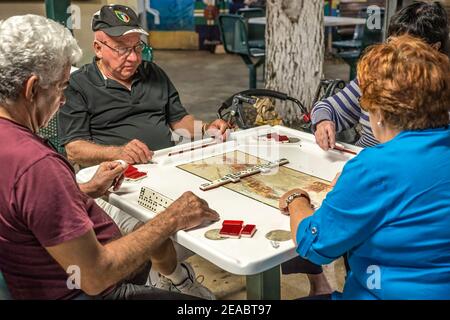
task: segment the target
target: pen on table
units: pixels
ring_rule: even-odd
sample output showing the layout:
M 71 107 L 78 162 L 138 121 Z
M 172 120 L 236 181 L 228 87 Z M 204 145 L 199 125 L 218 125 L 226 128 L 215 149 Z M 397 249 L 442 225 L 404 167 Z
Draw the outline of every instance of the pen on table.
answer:
M 349 149 L 347 149 L 342 146 L 334 145 L 336 146 L 332 149 L 337 150 L 343 152 L 349 153 L 350 154 L 357 155 L 357 153 Z

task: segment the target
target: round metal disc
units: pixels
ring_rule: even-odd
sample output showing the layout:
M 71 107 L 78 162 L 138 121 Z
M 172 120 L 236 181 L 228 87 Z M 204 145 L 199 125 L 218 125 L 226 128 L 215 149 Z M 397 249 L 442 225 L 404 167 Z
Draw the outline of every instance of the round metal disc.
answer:
M 212 240 L 223 240 L 227 239 L 227 238 L 220 236 L 219 231 L 220 233 L 220 229 L 214 229 L 207 231 L 204 235 L 207 239 Z
M 299 138 L 293 137 L 289 137 L 289 143 L 297 143 L 301 141 Z
M 279 242 L 291 240 L 291 233 L 290 231 L 282 230 L 273 230 L 269 232 L 264 236 L 269 240 L 274 241 L 281 241 Z

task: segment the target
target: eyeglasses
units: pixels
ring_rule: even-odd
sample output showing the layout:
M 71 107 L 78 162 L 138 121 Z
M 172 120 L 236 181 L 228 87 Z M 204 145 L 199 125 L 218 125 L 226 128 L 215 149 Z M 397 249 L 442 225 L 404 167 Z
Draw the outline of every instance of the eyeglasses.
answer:
M 142 53 L 142 52 L 146 46 L 146 44 L 142 41 L 141 41 L 136 45 L 132 47 L 128 47 L 114 48 L 110 46 L 104 42 L 97 40 L 97 41 L 106 46 L 117 53 L 118 55 L 122 57 L 126 57 L 130 55 L 132 51 L 133 51 L 138 54 Z

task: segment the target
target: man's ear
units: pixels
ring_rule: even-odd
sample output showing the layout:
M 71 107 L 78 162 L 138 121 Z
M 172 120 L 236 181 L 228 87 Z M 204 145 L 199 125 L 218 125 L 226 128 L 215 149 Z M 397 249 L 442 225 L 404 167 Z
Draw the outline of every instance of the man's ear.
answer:
M 35 75 L 33 75 L 25 81 L 24 86 L 24 95 L 26 100 L 32 102 L 35 98 L 37 94 L 39 82 L 39 78 Z
M 102 57 L 101 47 L 100 42 L 99 44 L 96 40 L 95 42 L 94 40 L 93 45 L 94 52 L 98 59 L 101 59 Z

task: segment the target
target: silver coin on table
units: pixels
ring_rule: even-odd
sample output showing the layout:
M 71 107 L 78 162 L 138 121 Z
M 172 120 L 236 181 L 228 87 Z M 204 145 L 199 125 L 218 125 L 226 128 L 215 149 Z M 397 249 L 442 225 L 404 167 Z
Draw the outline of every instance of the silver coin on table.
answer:
M 221 229 L 211 229 L 213 230 L 208 230 L 204 235 L 207 239 L 212 240 L 224 240 L 228 238 L 224 237 L 223 237 L 219 234 L 220 230 Z
M 269 232 L 264 236 L 269 240 L 282 242 L 283 241 L 287 241 L 291 239 L 291 233 L 290 231 L 282 230 L 273 230 Z
M 301 139 L 293 137 L 289 137 L 289 143 L 297 143 L 301 141 Z

